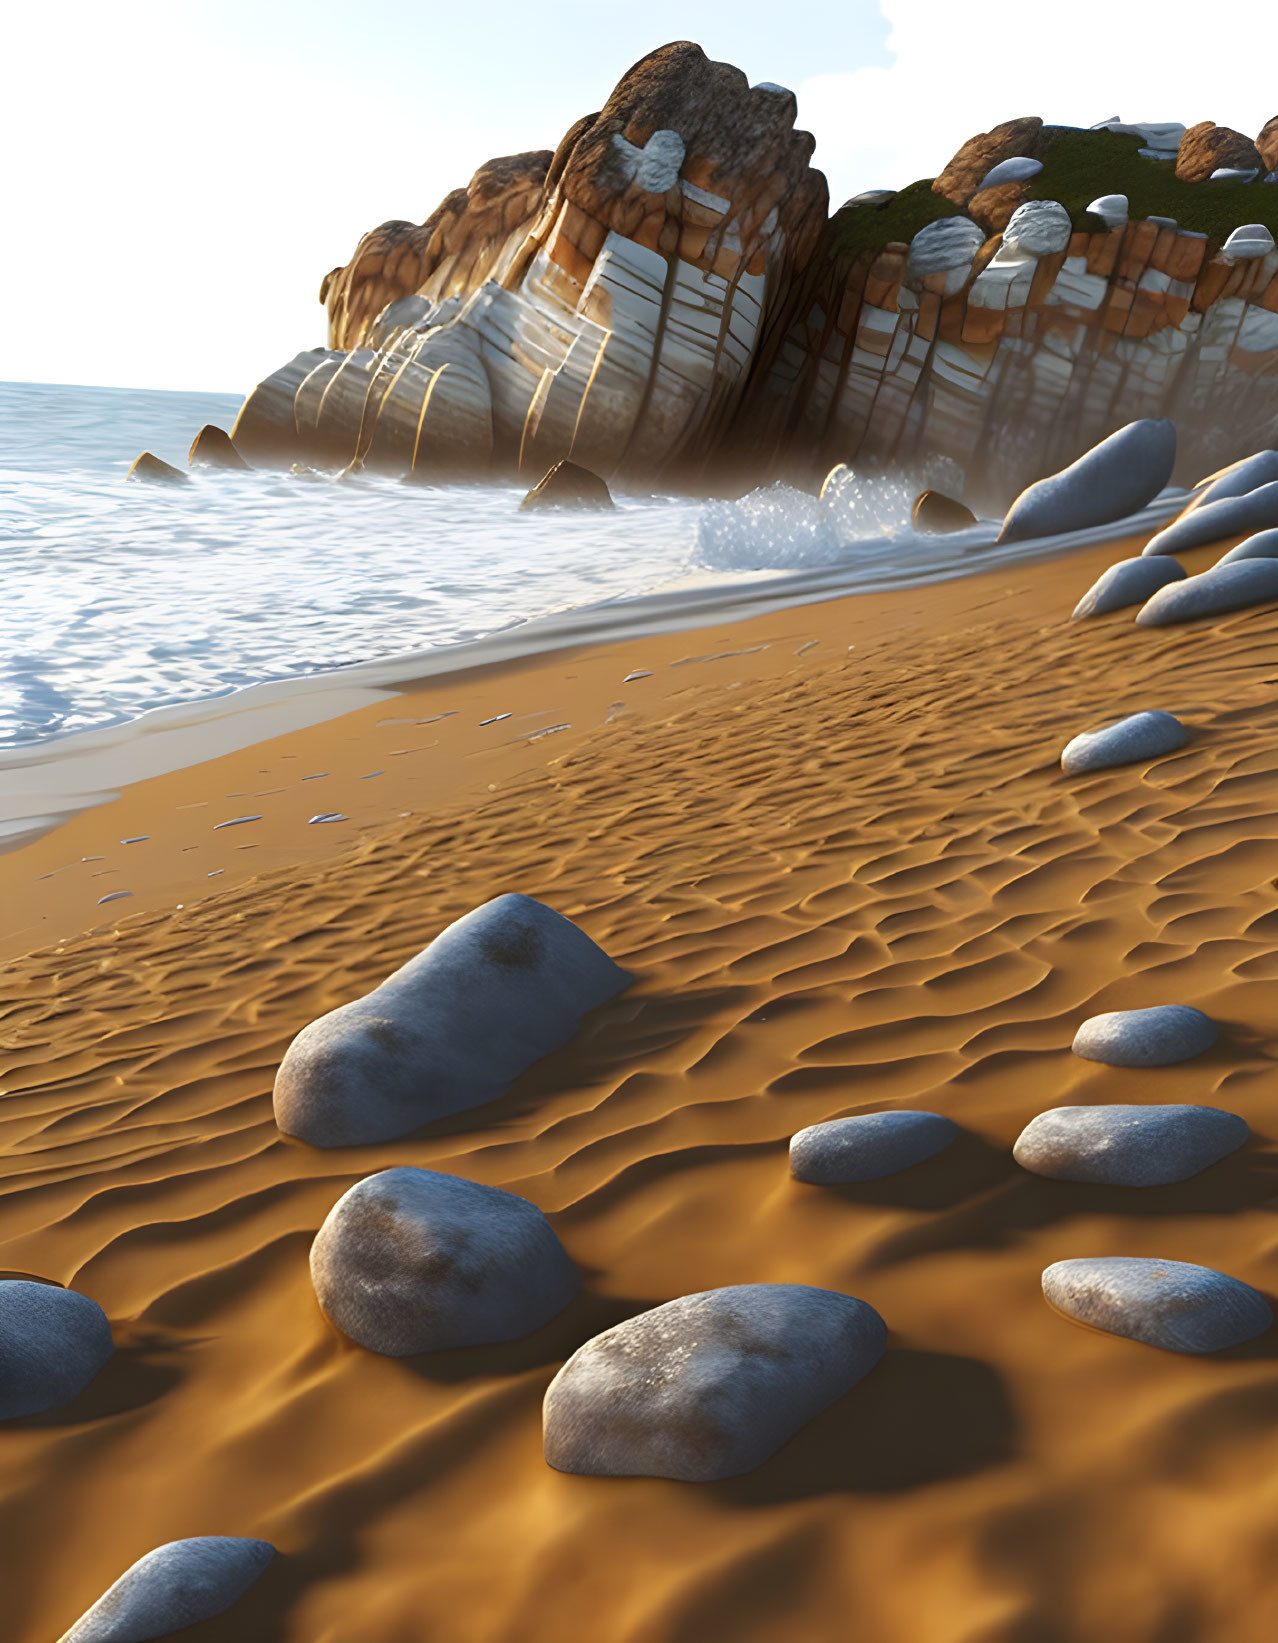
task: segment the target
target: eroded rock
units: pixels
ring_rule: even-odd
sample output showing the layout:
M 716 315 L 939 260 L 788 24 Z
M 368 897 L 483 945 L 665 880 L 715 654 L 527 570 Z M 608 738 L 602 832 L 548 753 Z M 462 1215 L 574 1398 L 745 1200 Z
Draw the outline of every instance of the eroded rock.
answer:
M 793 1135 L 789 1149 L 790 1170 L 795 1179 L 814 1184 L 849 1184 L 876 1180 L 913 1167 L 951 1145 L 961 1133 L 959 1126 L 943 1115 L 920 1111 L 890 1111 L 852 1116 L 807 1127 Z
M 1160 710 L 1146 710 L 1126 716 L 1096 730 L 1078 734 L 1065 746 L 1060 759 L 1061 767 L 1067 774 L 1079 774 L 1149 760 L 1179 749 L 1189 741 L 1189 732 L 1175 716 Z
M 21 1279 L 0 1279 L 0 1419 L 12 1419 L 44 1412 L 70 1402 L 90 1384 L 115 1351 L 109 1323 L 101 1308 L 87 1296 L 56 1285 Z
M 1111 523 L 1143 509 L 1170 481 L 1176 457 L 1176 431 L 1172 422 L 1165 419 L 1142 419 L 1117 430 L 1060 472 L 1037 482 L 1021 493 L 1007 513 L 998 541 L 1013 542 Z
M 1085 1021 L 1077 1031 L 1072 1044 L 1073 1053 L 1082 1058 L 1112 1066 L 1135 1068 L 1168 1065 L 1190 1059 L 1213 1047 L 1218 1035 L 1216 1024 L 1206 1014 L 1191 1006 L 1170 1004 L 1101 1014 Z
M 542 1212 L 524 1198 L 470 1180 L 411 1167 L 397 1167 L 366 1177 L 347 1191 L 330 1210 L 311 1247 L 311 1277 L 321 1308 L 341 1332 L 374 1352 L 396 1357 L 518 1339 L 544 1325 L 571 1301 L 580 1286 L 577 1271 Z
M 1056 1310 L 1077 1322 L 1169 1351 L 1198 1354 L 1228 1349 L 1264 1333 L 1274 1321 L 1268 1304 L 1258 1290 L 1212 1269 L 1178 1261 L 1118 1256 L 1060 1260 L 1042 1274 L 1043 1295 Z
M 1065 207 L 1054 200 L 1027 200 L 1014 211 L 1003 231 L 1003 250 L 1037 258 L 1065 251 L 1068 246 L 1072 233 L 1071 219 Z
M 1150 538 L 1142 551 L 1144 555 L 1173 554 L 1211 543 L 1232 535 L 1239 535 L 1278 526 L 1278 480 L 1253 486 L 1242 494 L 1220 495 L 1214 500 L 1197 499 L 1163 529 Z
M 133 1564 L 59 1641 L 63 1643 L 146 1643 L 213 1618 L 225 1612 L 247 1592 L 276 1555 L 273 1545 L 261 1540 L 216 1536 L 206 1536 L 170 1542 L 152 1551 Z
M 1250 1136 L 1244 1119 L 1221 1109 L 1190 1105 L 1136 1106 L 1064 1106 L 1040 1114 L 1023 1130 L 1012 1151 L 1018 1163 L 1028 1171 L 1051 1178 L 1077 1182 L 1136 1187 L 1169 1184 L 1190 1178 L 1242 1147 Z
M 148 451 L 144 451 L 135 459 L 125 478 L 152 483 L 184 484 L 189 482 L 189 476 Z
M 1210 121 L 1203 121 L 1187 129 L 1177 148 L 1176 177 L 1187 182 L 1204 182 L 1217 168 L 1259 169 L 1263 163 L 1255 144 L 1243 134 Z
M 1106 569 L 1075 607 L 1071 619 L 1078 620 L 1141 604 L 1160 588 L 1175 580 L 1183 579 L 1186 573 L 1176 560 L 1168 556 L 1130 558 L 1115 563 Z
M 1278 560 L 1267 557 L 1249 556 L 1229 563 L 1222 561 L 1203 573 L 1169 585 L 1151 596 L 1136 615 L 1135 623 L 1145 626 L 1164 626 L 1278 601 Z
M 549 1464 L 560 1471 L 605 1476 L 645 1475 L 699 1482 L 735 1476 L 756 1469 L 799 1429 L 858 1382 L 881 1359 L 887 1342 L 884 1321 L 868 1303 L 836 1292 L 797 1284 L 756 1284 L 713 1290 L 679 1298 L 621 1323 L 584 1344 L 557 1373 L 546 1394 L 543 1415 L 544 1453 Z
M 520 511 L 547 509 L 610 510 L 615 507 L 607 484 L 595 474 L 580 465 L 565 459 L 556 463 L 526 495 L 520 505 Z
M 237 451 L 230 437 L 223 429 L 212 424 L 205 424 L 198 432 L 190 447 L 188 457 L 188 466 L 230 470 L 249 470 L 249 465 Z
M 301 1030 L 286 1052 L 275 1081 L 274 1108 L 280 1130 L 319 1147 L 355 1145 L 394 1138 L 425 1123 L 496 1099 L 525 1068 L 572 1038 L 583 1015 L 621 992 L 632 979 L 568 919 L 527 896 L 502 895 L 448 926 L 429 946 L 364 997 L 333 1010 Z

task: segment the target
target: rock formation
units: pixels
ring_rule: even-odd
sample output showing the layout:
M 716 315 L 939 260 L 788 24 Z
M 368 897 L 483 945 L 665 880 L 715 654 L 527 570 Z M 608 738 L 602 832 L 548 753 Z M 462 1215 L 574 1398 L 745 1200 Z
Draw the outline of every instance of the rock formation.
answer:
M 1186 182 L 1202 182 L 1210 179 L 1218 169 L 1259 170 L 1264 164 L 1255 144 L 1243 134 L 1210 121 L 1204 121 L 1189 128 L 1179 144 L 1176 163 L 1176 176 Z
M 1270 1328 L 1274 1317 L 1264 1297 L 1252 1287 L 1212 1269 L 1177 1261 L 1132 1257 L 1097 1257 L 1059 1261 L 1042 1273 L 1042 1290 L 1049 1304 L 1064 1315 L 1094 1328 L 1171 1351 L 1197 1354 L 1223 1350 L 1256 1337 Z
M 827 190 L 788 90 L 747 80 L 684 41 L 656 50 L 625 74 L 602 110 L 577 122 L 557 148 L 491 161 L 419 226 L 396 220 L 371 231 L 321 286 L 329 317 L 329 345 L 300 354 L 251 393 L 235 429 L 235 445 L 252 463 L 359 465 L 414 478 L 539 475 L 568 456 L 610 482 L 748 486 L 775 477 L 814 482 L 839 461 L 870 469 L 944 454 L 966 471 L 965 501 L 988 514 L 1134 417 L 1175 419 L 1183 469 L 1200 473 L 1278 436 L 1278 253 L 1224 252 L 1231 233 L 1257 216 L 1266 233 L 1278 223 L 1278 189 L 1177 178 L 1176 149 L 1237 161 L 1243 153 L 1223 127 L 1058 128 L 1028 115 L 969 140 L 932 181 L 865 193 L 827 218 Z M 1124 218 L 1089 207 L 1122 197 Z M 933 226 L 961 216 L 967 226 L 936 236 Z

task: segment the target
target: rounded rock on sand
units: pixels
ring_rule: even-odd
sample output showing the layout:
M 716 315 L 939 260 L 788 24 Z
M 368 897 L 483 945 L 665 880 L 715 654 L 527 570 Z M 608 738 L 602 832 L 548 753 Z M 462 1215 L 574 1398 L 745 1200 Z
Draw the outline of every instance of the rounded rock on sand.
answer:
M 266 1541 L 236 1537 L 206 1536 L 169 1542 L 148 1553 L 131 1566 L 59 1641 L 63 1643 L 146 1643 L 221 1615 L 245 1594 L 275 1557 L 275 1548 Z
M 471 1180 L 406 1166 L 384 1170 L 355 1184 L 333 1206 L 315 1238 L 309 1258 L 312 1280 L 321 1309 L 342 1333 L 372 1351 L 393 1357 L 497 1343 L 522 1337 L 544 1325 L 571 1301 L 579 1288 L 578 1272 L 540 1209 L 521 1197 Z
M 1145 710 L 1125 717 L 1092 731 L 1080 733 L 1067 744 L 1060 756 L 1061 769 L 1069 774 L 1082 774 L 1148 760 L 1176 751 L 1187 744 L 1190 738 L 1189 731 L 1175 716 L 1160 710 Z
M 1153 593 L 1170 582 L 1185 578 L 1186 572 L 1176 560 L 1168 556 L 1146 558 L 1142 556 L 1119 561 L 1107 568 L 1074 608 L 1071 620 L 1077 620 L 1144 603 Z
M 302 1029 L 288 1048 L 275 1078 L 274 1110 L 281 1131 L 322 1148 L 390 1140 L 435 1119 L 473 1108 L 501 1096 L 520 1073 L 573 1037 L 584 1015 L 628 987 L 632 978 L 566 917 L 525 895 L 501 895 L 458 920 L 366 996 L 334 1009 Z
M 1066 468 L 1031 485 L 1014 502 L 1006 515 L 998 541 L 1014 542 L 1112 523 L 1144 508 L 1170 482 L 1176 455 L 1176 431 L 1173 423 L 1165 419 L 1143 419 L 1128 424 L 1091 448 Z
M 1238 536 L 1278 526 L 1278 479 L 1272 479 L 1235 494 L 1229 488 L 1232 483 L 1241 483 L 1248 475 L 1233 478 L 1228 470 L 1217 478 L 1224 483 L 1210 500 L 1206 493 L 1193 499 L 1179 515 L 1147 541 L 1142 550 L 1143 556 L 1172 554 L 1217 542 L 1231 536 Z M 1260 470 L 1252 467 L 1251 474 Z
M 1199 1354 L 1224 1350 L 1257 1337 L 1273 1324 L 1272 1312 L 1263 1295 L 1250 1286 L 1212 1269 L 1184 1262 L 1135 1257 L 1092 1257 L 1063 1260 L 1047 1268 L 1042 1275 L 1043 1296 L 1058 1312 L 1087 1326 L 1170 1351 Z
M 1133 1187 L 1166 1185 L 1191 1178 L 1240 1148 L 1249 1139 L 1249 1127 L 1243 1118 L 1221 1109 L 1186 1104 L 1151 1106 L 1066 1106 L 1040 1113 L 1025 1127 L 1012 1149 L 1015 1160 L 1028 1171 L 1055 1180 Z
M 1278 528 L 1272 528 L 1251 535 L 1224 554 L 1217 563 L 1218 566 L 1254 559 L 1278 559 Z
M 115 1352 L 109 1323 L 102 1309 L 86 1295 L 54 1285 L 23 1279 L 0 1279 L 0 1419 L 13 1419 L 40 1413 L 68 1403 L 85 1389 Z
M 829 1185 L 862 1183 L 893 1175 L 925 1161 L 953 1143 L 962 1132 L 958 1124 L 937 1113 L 910 1110 L 870 1113 L 819 1123 L 795 1133 L 789 1147 L 790 1171 L 795 1179 L 812 1184 Z
M 1278 560 L 1267 556 L 1250 556 L 1227 563 L 1221 562 L 1204 572 L 1170 584 L 1155 593 L 1141 608 L 1135 618 L 1136 624 L 1144 626 L 1164 626 L 1278 601 Z M 1277 483 L 1271 489 L 1278 492 Z
M 1077 1030 L 1071 1048 L 1080 1058 L 1108 1065 L 1131 1068 L 1169 1065 L 1193 1058 L 1213 1046 L 1219 1034 L 1215 1023 L 1206 1014 L 1191 1006 L 1168 1004 L 1146 1008 L 1106 1013 L 1087 1019 Z
M 724 1288 L 681 1297 L 623 1322 L 584 1344 L 562 1367 L 547 1390 L 543 1408 L 544 1454 L 549 1465 L 564 1472 L 606 1476 L 653 1476 L 699 1483 L 736 1476 L 756 1469 L 803 1426 L 850 1389 L 881 1360 L 886 1344 L 886 1328 L 880 1315 L 865 1302 L 840 1293 L 799 1284 L 758 1284 Z

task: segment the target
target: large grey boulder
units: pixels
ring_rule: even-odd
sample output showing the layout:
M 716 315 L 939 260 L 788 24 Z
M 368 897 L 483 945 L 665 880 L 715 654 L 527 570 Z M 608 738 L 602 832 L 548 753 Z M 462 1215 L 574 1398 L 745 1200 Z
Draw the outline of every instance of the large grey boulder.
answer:
M 75 1291 L 30 1280 L 0 1279 L 0 1419 L 11 1419 L 40 1413 L 71 1401 L 86 1388 L 115 1352 L 109 1324 L 101 1308 L 92 1299 Z
M 1148 1067 L 1182 1062 L 1208 1050 L 1217 1040 L 1217 1027 L 1210 1017 L 1195 1008 L 1182 1005 L 1161 1005 L 1148 1008 L 1105 1013 L 1088 1019 L 1077 1030 L 1072 1045 L 1073 1052 L 1083 1059 L 1121 1067 Z
M 1035 483 L 1022 492 L 1007 513 L 998 541 L 1013 542 L 1097 526 L 1119 520 L 1144 508 L 1169 483 L 1175 462 L 1176 436 L 1174 424 L 1166 419 L 1140 419 L 1116 431 L 1058 473 Z
M 1278 527 L 1254 534 L 1232 548 L 1218 561 L 1218 565 L 1224 565 L 1250 559 L 1269 559 L 1278 558 Z
M 869 1304 L 844 1294 L 798 1284 L 760 1284 L 725 1288 L 681 1297 L 619 1324 L 586 1343 L 565 1363 L 548 1388 L 543 1409 L 544 1454 L 550 1465 L 564 1472 L 613 1476 L 644 1475 L 706 1482 L 752 1471 L 824 1408 L 851 1389 L 882 1357 L 887 1342 L 884 1321 Z
M 920 1111 L 891 1111 L 865 1114 L 819 1123 L 795 1133 L 789 1145 L 790 1172 L 798 1180 L 815 1184 L 845 1184 L 871 1181 L 900 1172 L 930 1158 L 954 1142 L 961 1133 L 959 1126 L 943 1115 Z
M 1003 231 L 1001 248 L 1004 252 L 1035 258 L 1065 251 L 1073 231 L 1069 211 L 1060 203 L 1052 200 L 1031 200 L 1020 205 L 1012 214 Z
M 320 1307 L 341 1332 L 374 1352 L 398 1356 L 509 1341 L 534 1331 L 563 1309 L 579 1290 L 579 1274 L 540 1209 L 523 1198 L 474 1181 L 411 1167 L 396 1167 L 369 1176 L 352 1186 L 331 1209 L 311 1246 L 310 1271 Z
M 905 282 L 910 289 L 919 290 L 925 278 L 939 274 L 945 276 L 945 294 L 951 295 L 961 290 L 970 274 L 973 262 L 985 239 L 984 231 L 965 215 L 935 220 L 921 228 L 909 244 Z
M 975 192 L 1009 183 L 1029 180 L 1043 170 L 1043 162 L 1028 156 L 1014 156 L 1000 162 L 987 172 L 978 185 Z
M 1278 480 L 1278 450 L 1264 449 L 1238 461 L 1208 476 L 1195 487 L 1194 495 L 1185 512 L 1191 511 L 1215 501 L 1246 494 L 1265 484 Z
M 1227 1349 L 1260 1335 L 1273 1323 L 1271 1309 L 1258 1290 L 1212 1269 L 1178 1261 L 1121 1256 L 1080 1258 L 1057 1262 L 1042 1273 L 1043 1295 L 1056 1310 L 1077 1322 L 1170 1351 L 1199 1354 Z
M 1199 575 L 1168 585 L 1153 595 L 1137 613 L 1135 620 L 1138 625 L 1151 626 L 1170 625 L 1278 600 L 1278 560 L 1267 557 L 1248 557 L 1228 563 L 1221 562 Z
M 280 1130 L 317 1146 L 332 1147 L 389 1140 L 437 1118 L 479 1106 L 500 1096 L 523 1070 L 573 1037 L 583 1015 L 625 989 L 632 979 L 568 919 L 527 896 L 508 893 L 456 921 L 368 995 L 329 1012 L 302 1030 L 287 1050 L 275 1080 L 274 1109 Z
M 1258 485 L 1239 495 L 1221 496 L 1211 501 L 1197 500 L 1148 541 L 1142 551 L 1145 556 L 1177 553 L 1218 541 L 1226 537 L 1278 526 L 1278 480 Z
M 1184 578 L 1186 573 L 1175 559 L 1165 556 L 1150 558 L 1138 557 L 1121 560 L 1107 568 L 1078 603 L 1072 614 L 1073 621 L 1142 603 L 1161 587 L 1172 581 Z
M 1190 733 L 1176 717 L 1160 710 L 1147 710 L 1129 715 L 1101 728 L 1075 736 L 1062 751 L 1060 761 L 1062 769 L 1069 774 L 1080 774 L 1155 758 L 1183 747 L 1189 741 Z
M 1060 1180 L 1135 1187 L 1170 1184 L 1194 1176 L 1244 1145 L 1251 1133 L 1244 1119 L 1221 1109 L 1190 1105 L 1134 1106 L 1064 1106 L 1040 1114 L 1023 1130 L 1012 1150 L 1018 1164 L 1032 1173 Z
M 244 1595 L 276 1555 L 274 1547 L 266 1541 L 233 1537 L 205 1536 L 166 1543 L 135 1562 L 61 1638 L 60 1643 L 146 1643 L 220 1615 Z

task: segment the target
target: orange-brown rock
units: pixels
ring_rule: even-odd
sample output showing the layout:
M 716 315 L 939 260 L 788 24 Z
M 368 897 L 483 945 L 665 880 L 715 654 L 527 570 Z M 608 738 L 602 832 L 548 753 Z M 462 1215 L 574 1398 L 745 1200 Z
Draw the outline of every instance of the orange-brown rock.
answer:
M 143 451 L 135 460 L 125 476 L 129 479 L 155 483 L 184 484 L 189 482 L 190 476 L 147 451 Z
M 1278 115 L 1269 120 L 1261 130 L 1256 139 L 1256 148 L 1267 171 L 1278 171 Z
M 1028 197 L 1031 185 L 1028 181 L 1011 181 L 978 191 L 967 202 L 967 213 L 988 235 L 1001 234 L 1014 212 Z
M 1007 121 L 966 141 L 934 180 L 932 189 L 962 206 L 966 206 L 989 171 L 996 165 L 1009 158 L 1023 156 L 1037 157 L 1038 140 L 1043 127 L 1043 120 L 1036 115 Z
M 191 445 L 188 456 L 188 466 L 236 470 L 247 470 L 250 466 L 239 453 L 227 433 L 217 425 L 207 424 L 200 429 Z
M 608 510 L 614 507 L 608 487 L 600 477 L 576 463 L 566 459 L 556 463 L 526 495 L 520 505 L 520 512 L 547 509 Z
M 1176 176 L 1185 182 L 1206 182 L 1215 170 L 1222 168 L 1261 169 L 1264 163 L 1256 145 L 1243 134 L 1210 121 L 1204 121 L 1189 128 L 1180 142 L 1176 163 Z
M 977 523 L 976 515 L 963 504 L 939 491 L 926 488 L 915 500 L 912 511 L 912 523 L 916 531 L 931 534 L 946 534 L 969 527 Z

